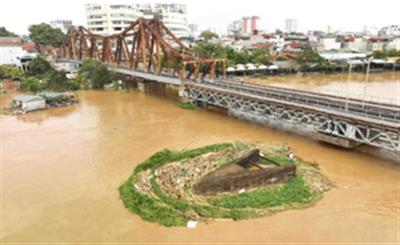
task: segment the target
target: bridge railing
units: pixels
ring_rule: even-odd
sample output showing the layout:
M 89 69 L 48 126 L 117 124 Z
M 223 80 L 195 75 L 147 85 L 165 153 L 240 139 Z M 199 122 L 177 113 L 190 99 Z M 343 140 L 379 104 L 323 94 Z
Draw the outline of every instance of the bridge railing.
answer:
M 346 106 L 346 98 L 340 97 L 329 98 L 325 95 L 317 94 L 304 94 L 295 90 L 285 91 L 285 89 L 277 89 L 274 87 L 256 86 L 234 82 L 218 82 L 207 80 L 203 80 L 202 84 L 221 88 L 242 93 L 261 97 L 278 99 L 280 100 L 303 104 L 314 106 L 320 108 L 328 109 L 373 119 L 377 119 L 385 121 L 396 122 L 400 122 L 400 108 L 395 108 L 366 103 L 366 104 L 361 103 L 358 101 L 352 101 Z

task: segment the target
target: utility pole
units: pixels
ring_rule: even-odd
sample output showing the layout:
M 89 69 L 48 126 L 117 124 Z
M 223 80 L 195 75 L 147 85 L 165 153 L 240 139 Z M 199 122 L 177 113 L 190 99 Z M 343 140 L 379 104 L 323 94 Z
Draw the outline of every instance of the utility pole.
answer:
M 370 69 L 370 65 L 372 61 L 373 57 L 371 56 L 368 60 L 368 62 L 366 74 L 364 89 L 363 96 L 363 106 L 365 106 L 366 94 L 366 89 L 368 84 L 369 78 Z
M 348 61 L 349 65 L 348 73 L 347 88 L 347 94 L 346 99 L 345 110 L 348 111 L 348 107 L 349 93 L 349 86 L 351 79 L 352 65 L 351 60 Z

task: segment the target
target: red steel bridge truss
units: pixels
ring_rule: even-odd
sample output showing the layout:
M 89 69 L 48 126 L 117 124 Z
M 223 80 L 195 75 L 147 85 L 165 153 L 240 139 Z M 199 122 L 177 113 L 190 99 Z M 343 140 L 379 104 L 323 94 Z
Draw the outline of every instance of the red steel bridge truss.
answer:
M 119 33 L 107 36 L 94 34 L 84 27 L 70 27 L 65 43 L 61 47 L 59 51 L 59 57 L 64 59 L 79 60 L 91 59 L 98 60 L 115 67 L 141 71 L 158 75 L 165 74 L 179 77 L 183 82 L 185 79 L 198 80 L 203 76 L 208 75 L 211 80 L 216 78 L 217 68 L 225 77 L 226 64 L 224 59 L 217 59 L 206 57 L 201 57 L 189 48 L 178 38 L 158 19 L 147 20 L 143 18 L 140 18 L 134 22 Z

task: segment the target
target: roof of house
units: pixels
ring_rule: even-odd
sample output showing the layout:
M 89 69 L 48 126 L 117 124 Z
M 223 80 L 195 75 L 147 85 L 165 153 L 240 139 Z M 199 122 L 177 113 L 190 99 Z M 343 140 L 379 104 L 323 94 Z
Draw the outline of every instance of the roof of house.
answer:
M 22 44 L 22 40 L 20 38 L 16 37 L 0 37 L 0 46 L 21 46 Z
M 64 95 L 63 93 L 53 92 L 40 92 L 42 93 L 38 93 L 37 95 L 43 97 L 47 99 L 53 99 L 63 97 Z
M 19 95 L 21 96 L 16 96 L 12 99 L 15 101 L 28 102 L 38 100 L 42 100 L 43 102 L 43 98 L 39 96 L 27 95 Z

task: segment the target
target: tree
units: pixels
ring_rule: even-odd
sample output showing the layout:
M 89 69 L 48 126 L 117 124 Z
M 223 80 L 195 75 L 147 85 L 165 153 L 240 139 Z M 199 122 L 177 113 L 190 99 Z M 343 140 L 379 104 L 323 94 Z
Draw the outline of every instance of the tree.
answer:
M 29 92 L 27 91 L 33 92 L 37 92 L 41 90 L 41 87 L 39 79 L 35 78 L 37 77 L 30 76 L 22 80 L 21 85 L 21 90 L 24 91 Z
M 30 35 L 29 35 L 33 42 L 38 45 L 50 45 L 54 47 L 60 47 L 63 42 L 65 38 L 65 34 L 58 28 L 53 28 L 49 25 L 45 23 L 35 25 L 31 25 L 29 28 Z
M 194 47 L 194 51 L 198 54 L 203 57 L 225 58 L 227 57 L 227 49 L 221 45 L 219 44 L 205 43 L 207 42 L 200 42 Z
M 68 89 L 68 80 L 66 76 L 65 72 L 52 69 L 46 74 L 46 78 L 45 78 L 47 86 L 47 88 L 58 91 L 63 91 L 67 89 Z
M 252 63 L 263 64 L 268 64 L 270 63 L 269 56 L 269 49 L 267 48 L 259 48 L 255 50 L 251 53 L 251 57 L 250 59 Z
M 9 31 L 4 27 L 0 27 L 0 37 L 18 37 L 18 35 L 14 33 Z
M 107 84 L 111 83 L 117 78 L 116 75 L 108 70 L 107 66 L 98 61 L 92 60 L 85 60 L 83 63 L 78 75 L 80 83 L 88 82 L 91 88 L 96 89 L 101 89 L 103 88 L 105 84 Z
M 325 68 L 330 67 L 329 62 L 325 59 L 320 56 L 317 52 L 310 48 L 305 48 L 301 53 L 297 55 L 296 59 L 296 63 L 300 65 L 302 70 L 304 69 L 313 68 Z
M 11 65 L 1 65 L 0 68 L 0 79 L 6 79 L 17 80 L 21 81 L 24 77 L 25 76 L 23 72 L 18 67 Z
M 399 51 L 395 49 L 392 49 L 388 50 L 380 51 L 378 50 L 373 52 L 370 56 L 371 56 L 378 59 L 383 59 L 389 57 L 396 57 L 400 56 L 400 49 Z
M 218 38 L 219 36 L 215 33 L 209 30 L 204 30 L 206 31 L 201 32 L 200 37 L 205 38 L 203 39 L 207 42 L 212 39 L 214 38 Z
M 37 56 L 37 57 L 30 61 L 28 65 L 29 69 L 29 74 L 41 77 L 42 76 L 43 76 L 48 72 L 53 69 L 50 63 L 42 56 Z

